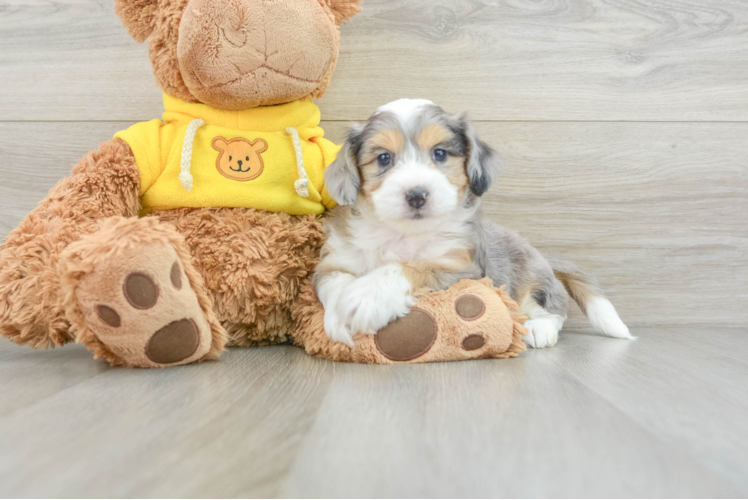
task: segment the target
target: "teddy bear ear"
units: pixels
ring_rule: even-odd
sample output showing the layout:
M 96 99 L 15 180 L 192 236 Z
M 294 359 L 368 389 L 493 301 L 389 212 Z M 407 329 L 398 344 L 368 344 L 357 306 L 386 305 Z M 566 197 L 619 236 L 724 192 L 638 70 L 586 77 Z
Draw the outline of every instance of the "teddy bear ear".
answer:
M 353 17 L 360 13 L 361 9 L 361 0 L 322 0 L 331 10 L 335 18 L 337 26 L 345 23 Z
M 156 16 L 158 0 L 114 0 L 114 9 L 116 13 L 132 38 L 141 43 L 145 41 L 154 29 L 154 23 Z
M 268 144 L 265 140 L 260 138 L 255 140 L 250 143 L 250 146 L 254 149 L 256 153 L 260 154 L 268 150 Z
M 224 151 L 228 145 L 228 141 L 224 138 L 219 136 L 220 137 L 215 137 L 211 142 L 211 146 L 216 150 L 220 152 Z

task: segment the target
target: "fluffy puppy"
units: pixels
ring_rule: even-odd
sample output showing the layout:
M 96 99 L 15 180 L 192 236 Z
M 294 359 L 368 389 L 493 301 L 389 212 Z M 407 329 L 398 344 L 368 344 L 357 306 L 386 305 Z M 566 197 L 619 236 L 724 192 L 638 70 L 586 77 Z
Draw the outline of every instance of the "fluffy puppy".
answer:
M 481 216 L 480 199 L 498 175 L 500 163 L 496 153 L 477 137 L 465 115 L 450 115 L 430 101 L 403 99 L 382 106 L 366 123 L 354 125 L 336 161 L 326 169 L 325 180 L 329 193 L 339 204 L 324 222 L 328 237 L 312 282 L 325 310 L 325 331 L 331 339 L 353 345 L 353 333 L 375 333 L 393 320 L 406 315 L 419 294 L 446 289 L 460 279 L 490 277 L 496 285 L 506 284 L 510 294 L 528 317 L 526 343 L 534 348 L 553 347 L 567 315 L 568 295 L 572 296 L 599 332 L 616 338 L 631 338 L 630 332 L 593 280 L 569 263 L 548 260 L 519 235 Z

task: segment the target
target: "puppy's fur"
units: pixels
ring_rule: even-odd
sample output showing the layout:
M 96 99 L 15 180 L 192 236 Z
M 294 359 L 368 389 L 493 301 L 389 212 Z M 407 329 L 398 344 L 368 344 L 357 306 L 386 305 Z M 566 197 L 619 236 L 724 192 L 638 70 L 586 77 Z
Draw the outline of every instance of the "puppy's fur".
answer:
M 314 286 L 325 309 L 325 330 L 331 339 L 352 345 L 353 333 L 375 333 L 391 321 L 407 314 L 418 295 L 434 290 L 444 290 L 462 278 L 490 277 L 496 285 L 504 284 L 528 317 L 526 343 L 537 348 L 554 346 L 567 314 L 568 295 L 572 296 L 599 332 L 616 338 L 631 338 L 630 333 L 595 282 L 570 263 L 546 259 L 519 234 L 496 224 L 480 215 L 480 199 L 498 175 L 500 163 L 494 151 L 479 139 L 464 115 L 451 115 L 429 101 L 401 99 L 381 107 L 366 123 L 353 126 L 337 160 L 326 169 L 325 180 L 329 193 L 339 204 L 325 221 L 328 238 L 314 276 Z

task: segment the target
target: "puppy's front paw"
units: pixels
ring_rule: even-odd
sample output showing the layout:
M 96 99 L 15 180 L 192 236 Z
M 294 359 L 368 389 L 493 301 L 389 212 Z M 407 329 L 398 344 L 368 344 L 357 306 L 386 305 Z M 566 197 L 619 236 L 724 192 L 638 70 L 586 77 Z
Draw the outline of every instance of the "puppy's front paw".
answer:
M 416 301 L 412 295 L 409 281 L 404 277 L 400 265 L 386 265 L 348 285 L 343 295 L 341 305 L 346 312 L 346 324 L 352 332 L 374 334 L 392 321 L 408 314 L 411 307 L 415 305 Z
M 346 325 L 345 318 L 336 308 L 325 309 L 324 320 L 324 325 L 325 331 L 328 337 L 335 342 L 343 342 L 353 349 L 354 343 L 350 329 Z
M 533 348 L 544 348 L 554 346 L 558 340 L 558 323 L 555 319 L 545 318 L 536 318 L 538 319 L 529 320 L 524 323 L 525 328 L 529 331 L 522 339 L 527 345 Z

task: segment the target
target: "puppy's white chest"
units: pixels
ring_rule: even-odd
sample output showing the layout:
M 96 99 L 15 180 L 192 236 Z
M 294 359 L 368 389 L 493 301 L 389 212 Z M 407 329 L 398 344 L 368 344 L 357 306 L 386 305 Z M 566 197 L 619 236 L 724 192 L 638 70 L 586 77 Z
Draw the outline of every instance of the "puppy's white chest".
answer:
M 422 242 L 418 242 L 406 239 L 401 239 L 396 241 L 389 241 L 384 244 L 378 249 L 377 254 L 380 260 L 379 265 L 394 261 L 407 262 L 421 260 L 427 252 L 425 246 Z
M 393 262 L 414 262 L 431 261 L 439 259 L 451 251 L 460 246 L 461 241 L 449 240 L 439 235 L 430 235 L 426 236 L 412 236 L 386 239 L 374 250 L 375 260 L 375 266 L 379 266 Z

